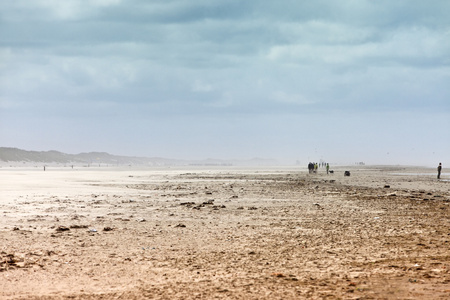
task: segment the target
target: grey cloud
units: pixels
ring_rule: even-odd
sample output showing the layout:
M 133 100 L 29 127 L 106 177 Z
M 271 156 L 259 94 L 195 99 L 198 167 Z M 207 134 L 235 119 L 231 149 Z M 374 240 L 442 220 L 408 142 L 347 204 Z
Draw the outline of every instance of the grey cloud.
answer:
M 176 134 L 180 118 L 192 123 L 192 130 L 201 128 L 205 119 L 216 118 L 221 120 L 214 129 L 218 131 L 230 120 L 238 120 L 241 126 L 254 134 L 259 124 L 248 124 L 247 117 L 254 122 L 264 122 L 266 118 L 291 134 L 295 133 L 284 118 L 290 114 L 289 122 L 294 123 L 298 115 L 297 131 L 301 131 L 315 119 L 310 115 L 333 114 L 360 114 L 408 111 L 433 113 L 449 111 L 450 22 L 448 18 L 450 1 L 324 1 L 244 1 L 176 0 L 152 1 L 137 0 L 65 1 L 53 0 L 19 1 L 3 1 L 0 5 L 0 106 L 1 113 L 28 117 L 34 113 L 61 118 L 82 119 L 94 126 L 96 118 L 105 122 L 114 116 L 127 127 L 127 122 L 150 126 L 159 123 L 173 127 L 167 133 Z M 233 129 L 226 129 L 226 134 L 231 135 Z M 270 125 L 264 125 L 265 130 L 270 130 Z M 335 130 L 348 130 L 338 126 Z

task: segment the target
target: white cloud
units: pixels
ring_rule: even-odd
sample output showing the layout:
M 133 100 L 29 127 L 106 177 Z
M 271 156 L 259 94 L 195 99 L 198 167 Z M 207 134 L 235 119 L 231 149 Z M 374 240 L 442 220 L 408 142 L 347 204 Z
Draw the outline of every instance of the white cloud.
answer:
M 382 64 L 388 65 L 393 64 L 408 65 L 412 67 L 421 67 L 426 66 L 437 67 L 441 67 L 448 59 L 450 51 L 450 40 L 447 33 L 433 31 L 423 28 L 401 28 L 384 34 L 383 38 L 371 41 L 369 38 L 366 42 L 354 43 L 348 41 L 331 43 L 321 43 L 319 44 L 311 43 L 307 40 L 300 43 L 293 43 L 285 45 L 278 45 L 271 47 L 267 55 L 268 59 L 285 63 L 302 64 L 316 64 L 320 65 L 327 64 L 334 65 L 339 64 L 351 67 L 355 65 L 378 66 Z M 362 36 L 370 36 L 370 34 L 362 34 Z
M 281 103 L 303 105 L 311 104 L 316 103 L 300 94 L 289 94 L 283 91 L 276 91 L 278 92 L 274 92 L 271 98 L 275 101 Z
M 62 1 L 56 0 L 35 0 L 34 4 L 43 8 L 49 11 L 52 16 L 59 20 L 75 20 L 81 17 L 91 14 L 93 9 L 101 8 L 120 4 L 122 0 L 92 0 L 88 1 L 80 0 L 66 0 Z
M 209 84 L 205 83 L 200 80 L 196 80 L 193 84 L 192 89 L 192 91 L 197 92 L 209 92 L 213 91 L 213 86 Z

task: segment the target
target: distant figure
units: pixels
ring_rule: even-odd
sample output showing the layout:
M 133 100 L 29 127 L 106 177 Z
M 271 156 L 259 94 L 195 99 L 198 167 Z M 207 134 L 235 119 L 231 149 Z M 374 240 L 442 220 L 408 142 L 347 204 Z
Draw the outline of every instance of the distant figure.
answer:
M 326 166 L 326 171 L 328 175 L 329 173 L 329 163 L 327 163 Z
M 46 168 L 44 165 L 44 168 L 43 166 L 45 172 Z M 438 176 L 438 178 L 439 178 L 439 177 Z
M 439 165 L 437 168 L 438 173 L 437 178 L 438 179 L 440 179 L 440 177 L 442 169 L 442 165 L 440 162 Z
M 311 174 L 312 173 L 314 168 L 313 163 L 309 162 L 308 167 L 309 174 Z

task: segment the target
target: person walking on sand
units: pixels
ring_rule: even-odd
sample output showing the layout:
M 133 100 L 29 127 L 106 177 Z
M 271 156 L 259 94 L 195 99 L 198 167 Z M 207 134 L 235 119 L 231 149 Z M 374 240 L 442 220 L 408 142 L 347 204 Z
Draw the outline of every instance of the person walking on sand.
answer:
M 326 173 L 329 174 L 329 163 L 327 163 L 326 166 Z
M 438 179 L 440 179 L 440 177 L 442 169 L 442 165 L 440 162 L 439 165 L 437 168 L 438 173 L 437 178 Z

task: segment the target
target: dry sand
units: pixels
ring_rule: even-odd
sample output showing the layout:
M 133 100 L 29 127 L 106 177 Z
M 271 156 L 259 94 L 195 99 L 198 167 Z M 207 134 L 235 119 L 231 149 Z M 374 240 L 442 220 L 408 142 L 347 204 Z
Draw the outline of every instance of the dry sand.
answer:
M 231 167 L 208 169 L 198 167 L 186 169 L 49 168 L 45 171 L 35 168 L 0 168 L 0 299 L 324 299 L 450 299 L 450 185 L 448 173 L 438 182 L 434 170 L 397 167 L 369 167 L 335 168 L 335 174 L 326 175 L 322 168 L 316 175 L 309 175 L 304 169 L 286 168 L 239 169 Z M 344 170 L 351 170 L 351 177 L 343 177 Z

